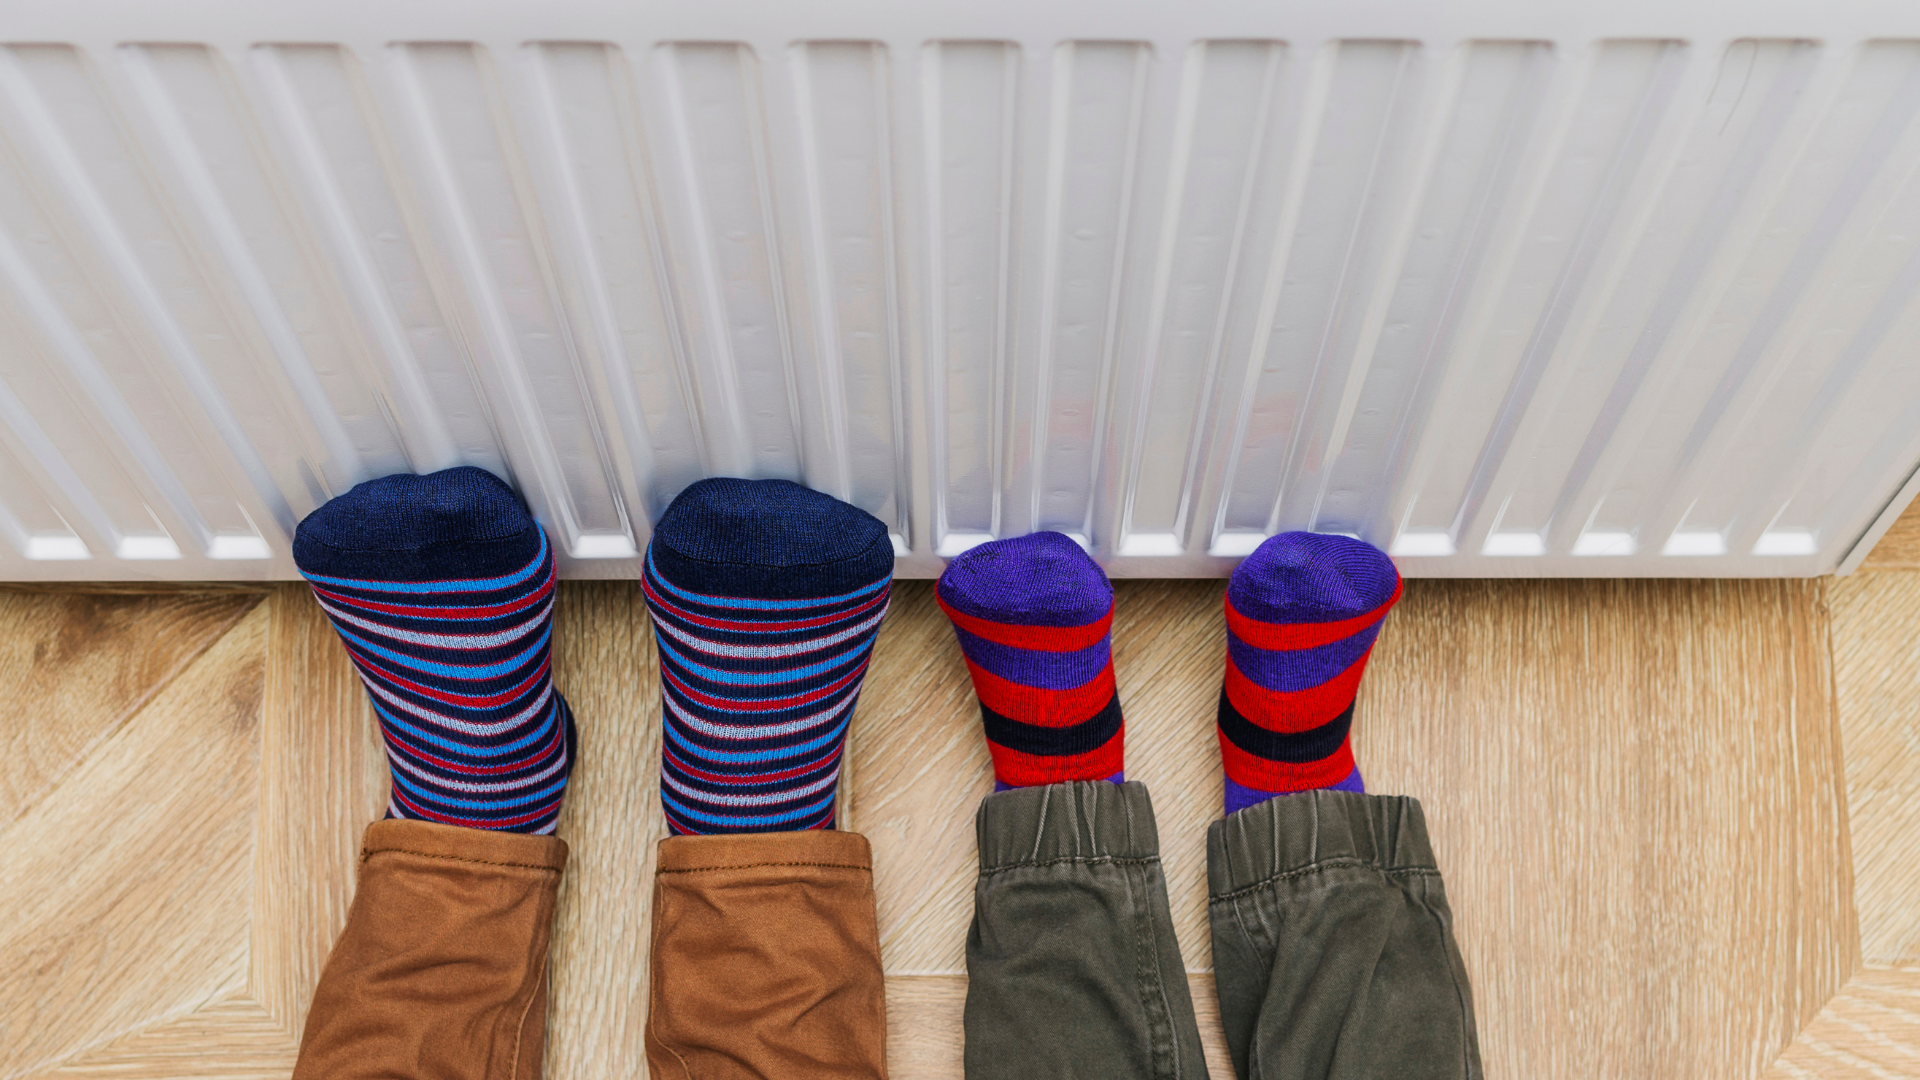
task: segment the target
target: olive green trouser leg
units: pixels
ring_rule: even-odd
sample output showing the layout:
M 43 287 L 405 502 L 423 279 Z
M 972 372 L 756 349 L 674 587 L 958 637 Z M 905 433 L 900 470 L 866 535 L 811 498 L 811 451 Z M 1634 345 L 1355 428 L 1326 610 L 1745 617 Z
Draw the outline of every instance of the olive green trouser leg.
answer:
M 968 1080 L 1134 1080 L 1203 1080 L 1207 1075 L 1185 971 L 1171 925 L 1151 803 L 1143 784 L 1096 781 L 1017 789 L 988 796 L 977 814 L 980 862 L 975 915 L 967 945 L 969 985 L 965 1011 L 965 1074 Z
M 1418 801 L 1408 797 L 1317 791 L 1268 800 L 1211 825 L 1208 836 L 1211 930 L 1222 1019 L 1235 1072 L 1243 1080 L 1481 1080 L 1481 1070 L 1470 987 L 1453 932 L 1451 914 Z
M 1471 996 L 1419 805 L 1409 798 L 1314 792 L 1269 801 L 1215 823 L 1209 831 L 1210 904 L 1216 973 L 1229 1052 L 1240 1080 L 1373 1080 L 1380 1077 L 1481 1080 Z M 965 1067 L 969 1080 L 1065 1078 L 1198 1078 L 1206 1075 L 1183 967 L 1173 938 L 1150 801 L 1143 785 L 1094 782 L 1015 790 L 988 797 L 978 815 L 981 867 L 968 954 Z

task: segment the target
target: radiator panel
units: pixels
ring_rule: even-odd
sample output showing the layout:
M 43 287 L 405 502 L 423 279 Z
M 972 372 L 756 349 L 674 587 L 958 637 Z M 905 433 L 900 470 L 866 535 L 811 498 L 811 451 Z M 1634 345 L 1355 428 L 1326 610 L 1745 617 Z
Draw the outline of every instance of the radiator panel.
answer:
M 983 540 L 1046 527 L 1074 535 L 1117 575 L 1216 576 L 1279 530 L 1346 532 L 1386 547 L 1413 576 L 1803 576 L 1848 568 L 1913 494 L 1920 415 L 1920 13 L 1893 4 L 1620 3 L 1576 13 L 1497 3 L 1280 14 L 1235 2 L 1038 9 L 1029 4 L 838 5 L 830 13 L 738 0 L 702 5 L 335 3 L 296 13 L 220 1 L 173 13 L 119 0 L 78 0 L 12 18 L 0 72 L 0 580 L 287 578 L 292 526 L 317 504 L 370 476 L 471 463 L 510 477 L 551 532 L 569 576 L 636 576 L 651 521 L 684 486 L 708 474 L 790 478 L 853 501 L 886 521 L 910 577 Z

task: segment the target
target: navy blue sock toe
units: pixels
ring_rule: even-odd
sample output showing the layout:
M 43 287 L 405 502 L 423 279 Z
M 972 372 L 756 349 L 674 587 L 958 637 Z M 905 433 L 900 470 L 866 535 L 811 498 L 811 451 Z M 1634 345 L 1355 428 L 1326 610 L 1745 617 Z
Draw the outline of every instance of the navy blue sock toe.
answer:
M 891 575 L 894 557 L 886 526 L 872 515 L 830 496 L 788 481 L 711 478 L 692 484 L 673 501 L 656 526 L 648 557 L 657 572 L 677 585 L 698 592 L 770 599 L 801 599 L 835 595 Z
M 510 487 L 482 469 L 463 467 L 425 475 L 393 475 L 361 484 L 310 514 L 297 528 L 293 554 L 362 676 L 379 718 L 394 777 L 388 816 L 534 834 L 552 832 L 560 810 L 577 740 L 570 711 L 550 680 L 550 646 L 555 580 L 552 554 L 546 536 Z
M 319 508 L 298 524 L 293 549 L 297 566 L 342 576 L 408 580 L 496 576 L 522 564 L 543 546 L 540 529 L 520 498 L 508 485 L 483 469 L 465 466 L 424 475 L 398 474 L 364 482 Z

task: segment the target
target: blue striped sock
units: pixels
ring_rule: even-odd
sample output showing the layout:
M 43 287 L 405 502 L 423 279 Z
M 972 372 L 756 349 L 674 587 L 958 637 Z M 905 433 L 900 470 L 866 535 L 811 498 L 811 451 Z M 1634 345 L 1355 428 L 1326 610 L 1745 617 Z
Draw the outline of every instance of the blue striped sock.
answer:
M 550 682 L 550 654 L 555 565 L 544 533 L 509 487 L 483 470 L 464 466 L 424 476 L 397 475 L 363 483 L 307 516 L 295 531 L 294 558 L 344 642 L 374 702 L 394 777 L 388 816 L 523 833 L 553 832 L 578 741 L 568 706 Z
M 664 714 L 662 797 L 669 826 L 676 835 L 796 831 L 833 827 L 842 748 L 881 619 L 888 606 L 894 552 L 882 522 L 848 504 L 788 482 L 709 478 L 685 490 L 663 514 L 648 548 L 643 582 L 660 652 Z

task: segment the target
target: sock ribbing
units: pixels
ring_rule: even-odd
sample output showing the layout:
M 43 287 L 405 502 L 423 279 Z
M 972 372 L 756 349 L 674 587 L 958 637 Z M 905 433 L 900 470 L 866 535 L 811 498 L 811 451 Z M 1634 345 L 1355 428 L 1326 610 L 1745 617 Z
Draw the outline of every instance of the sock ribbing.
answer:
M 551 685 L 550 642 L 555 569 L 545 535 L 506 484 L 479 469 L 460 468 L 424 476 L 392 476 L 362 484 L 308 516 L 296 531 L 294 558 L 350 654 L 374 703 L 393 776 L 388 815 L 506 832 L 551 833 L 559 814 L 577 740 L 567 703 Z
M 980 545 L 956 557 L 939 579 L 935 599 L 951 620 L 966 660 L 980 706 L 998 789 L 1080 780 L 1124 780 L 1124 724 L 1111 661 L 1112 589 L 1103 572 L 1068 536 L 1046 531 Z
M 1385 554 L 1363 542 L 1342 536 L 1295 532 L 1269 538 L 1235 570 L 1227 592 L 1228 655 L 1218 717 L 1218 737 L 1226 776 L 1225 805 L 1228 814 L 1281 794 L 1320 788 L 1363 792 L 1364 784 L 1351 754 L 1350 731 L 1357 689 L 1382 621 L 1401 593 L 1401 577 Z
M 660 652 L 664 719 L 662 798 L 669 826 L 677 834 L 795 831 L 833 827 L 842 749 L 880 623 L 888 609 L 893 553 L 884 524 L 856 508 L 789 482 L 710 479 L 687 488 L 664 513 L 648 549 L 642 581 Z

